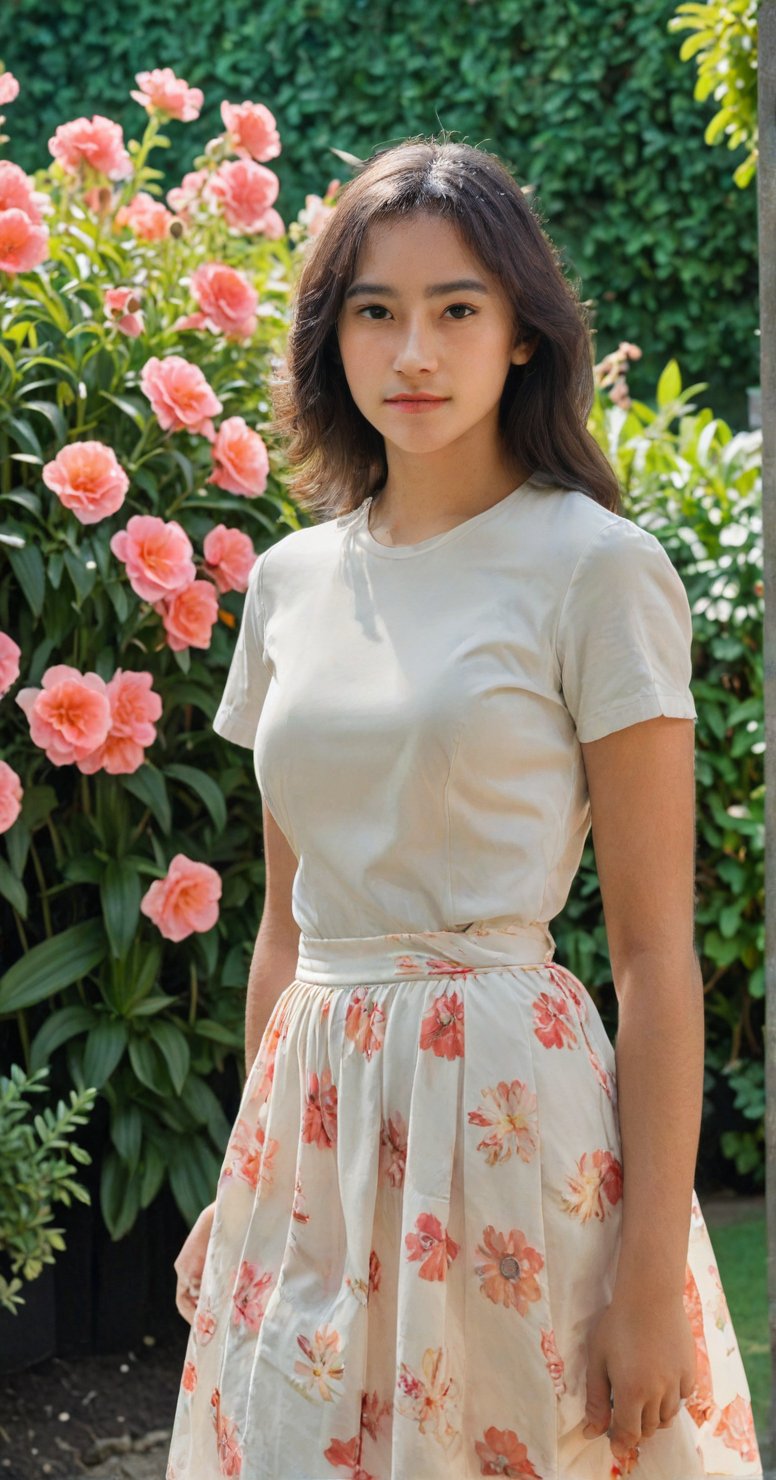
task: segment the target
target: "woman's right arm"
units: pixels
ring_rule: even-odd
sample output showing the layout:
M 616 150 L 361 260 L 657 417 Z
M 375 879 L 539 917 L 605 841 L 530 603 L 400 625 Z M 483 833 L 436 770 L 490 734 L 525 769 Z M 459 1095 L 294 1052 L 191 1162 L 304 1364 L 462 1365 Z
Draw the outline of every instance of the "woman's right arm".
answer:
M 286 838 L 263 801 L 263 830 L 265 865 L 265 896 L 263 913 L 257 936 L 249 976 L 246 1001 L 245 1043 L 246 1077 L 252 1067 L 266 1026 L 279 996 L 285 987 L 294 979 L 298 958 L 299 929 L 294 920 L 291 907 L 292 886 L 298 862 Z

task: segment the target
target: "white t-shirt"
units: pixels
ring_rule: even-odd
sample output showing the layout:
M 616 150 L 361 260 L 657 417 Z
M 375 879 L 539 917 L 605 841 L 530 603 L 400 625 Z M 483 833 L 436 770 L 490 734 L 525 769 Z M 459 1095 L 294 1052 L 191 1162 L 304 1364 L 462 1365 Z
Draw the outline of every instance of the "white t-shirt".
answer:
M 658 714 L 697 719 L 690 687 L 692 622 L 684 585 L 657 537 L 588 497 L 533 478 L 486 510 L 447 531 L 408 546 L 383 546 L 367 528 L 368 498 L 356 511 L 289 533 L 261 554 L 252 570 L 238 640 L 214 727 L 219 734 L 252 749 L 259 789 L 299 861 L 291 895 L 294 918 L 303 934 L 318 938 L 446 929 L 501 917 L 548 924 L 564 907 L 590 826 L 589 800 L 580 744 Z

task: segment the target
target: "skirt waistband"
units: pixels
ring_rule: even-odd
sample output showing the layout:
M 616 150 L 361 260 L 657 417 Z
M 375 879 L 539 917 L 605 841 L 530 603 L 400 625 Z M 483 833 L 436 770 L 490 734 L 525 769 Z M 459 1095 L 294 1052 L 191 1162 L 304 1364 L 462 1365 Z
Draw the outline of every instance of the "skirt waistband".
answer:
M 546 924 L 538 921 L 524 923 L 507 916 L 491 920 L 472 921 L 462 929 L 394 933 L 360 937 L 318 938 L 300 935 L 296 976 L 298 980 L 348 985 L 408 978 L 461 975 L 476 970 L 521 966 L 541 967 L 550 963 L 554 957 L 555 941 Z

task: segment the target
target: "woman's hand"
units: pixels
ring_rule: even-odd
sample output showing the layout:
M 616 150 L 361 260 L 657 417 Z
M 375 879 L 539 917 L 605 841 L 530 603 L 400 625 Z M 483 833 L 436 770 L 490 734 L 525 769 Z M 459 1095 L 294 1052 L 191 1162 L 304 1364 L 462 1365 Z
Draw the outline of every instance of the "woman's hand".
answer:
M 681 1295 L 656 1296 L 642 1291 L 630 1296 L 616 1296 L 593 1327 L 587 1342 L 587 1390 L 585 1438 L 592 1438 L 608 1431 L 614 1458 L 624 1455 L 644 1438 L 650 1437 L 659 1428 L 668 1428 L 679 1412 L 680 1402 L 693 1393 L 698 1375 L 695 1341 Z
M 201 1278 L 215 1210 L 215 1201 L 202 1211 L 188 1235 L 173 1265 L 178 1277 L 175 1302 L 177 1310 L 191 1326 L 199 1297 Z

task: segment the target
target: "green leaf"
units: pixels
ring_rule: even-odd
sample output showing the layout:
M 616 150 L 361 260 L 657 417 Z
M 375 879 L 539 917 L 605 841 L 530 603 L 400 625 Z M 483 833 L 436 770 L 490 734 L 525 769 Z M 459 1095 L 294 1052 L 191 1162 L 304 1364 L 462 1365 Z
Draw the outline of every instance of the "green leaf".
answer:
M 163 832 L 167 835 L 171 832 L 172 821 L 170 804 L 165 781 L 163 774 L 148 761 L 134 773 L 122 776 L 121 780 L 123 787 L 150 809 Z
M 190 1065 L 190 1052 L 188 1042 L 184 1034 L 172 1022 L 152 1020 L 149 1025 L 150 1034 L 164 1056 L 176 1094 L 180 1096 Z
M 26 890 L 22 882 L 12 871 L 4 859 L 0 859 L 0 893 L 20 915 L 23 919 L 27 919 L 28 907 L 28 899 Z
M 42 612 L 45 594 L 45 570 L 42 556 L 37 546 L 28 544 L 20 549 L 8 548 L 7 555 L 17 581 L 35 617 L 39 618 Z
M 86 1085 L 100 1089 L 113 1072 L 123 1055 L 127 1042 L 127 1026 L 119 1019 L 102 1016 L 89 1032 L 85 1045 L 83 1061 L 83 1074 Z
M 94 1024 L 95 1016 L 92 1008 L 79 1004 L 74 1004 L 57 1010 L 47 1017 L 32 1041 L 30 1052 L 30 1067 L 31 1073 L 47 1064 L 57 1048 L 78 1034 L 87 1032 Z
M 121 959 L 132 945 L 139 923 L 141 884 L 134 864 L 128 859 L 111 859 L 105 867 L 101 882 L 101 901 L 106 930 L 114 959 Z
M 133 421 L 138 430 L 142 431 L 148 418 L 148 410 L 126 396 L 119 396 L 102 389 L 98 393 L 112 403 Z
M 681 391 L 681 375 L 677 361 L 673 359 L 668 362 L 659 378 L 656 395 L 658 407 L 662 409 L 678 397 Z
M 137 1106 L 130 1103 L 122 1103 L 116 1107 L 111 1119 L 111 1138 L 116 1149 L 131 1171 L 135 1171 L 138 1165 L 142 1143 L 142 1116 Z
M 165 769 L 166 776 L 179 781 L 189 788 L 203 802 L 209 813 L 218 834 L 225 829 L 227 818 L 227 809 L 222 789 L 212 777 L 198 768 L 179 763 L 169 763 Z
M 166 1093 L 167 1077 L 163 1072 L 164 1066 L 160 1052 L 150 1039 L 136 1035 L 130 1035 L 128 1043 L 130 1061 L 133 1071 L 140 1082 L 157 1095 Z
M 73 926 L 53 937 L 33 947 L 0 978 L 0 1014 L 8 1014 L 42 1001 L 83 977 L 104 960 L 106 953 L 106 941 L 102 920 L 94 919 Z

